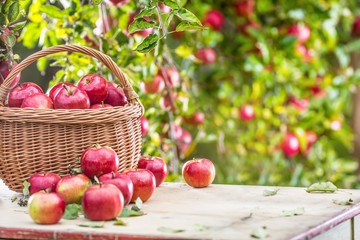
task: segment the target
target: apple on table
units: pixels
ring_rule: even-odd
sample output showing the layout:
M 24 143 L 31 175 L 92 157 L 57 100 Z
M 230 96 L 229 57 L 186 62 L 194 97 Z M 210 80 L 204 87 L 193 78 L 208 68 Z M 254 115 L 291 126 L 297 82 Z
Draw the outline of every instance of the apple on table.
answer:
M 56 193 L 38 192 L 30 196 L 28 203 L 28 211 L 30 216 L 36 223 L 41 224 L 54 224 L 60 221 L 65 211 L 65 201 Z
M 133 183 L 134 187 L 134 190 L 131 202 L 135 202 L 137 198 L 139 198 L 144 202 L 150 199 L 156 187 L 156 180 L 154 174 L 150 171 L 146 169 L 142 169 L 138 168 L 136 169 L 128 168 L 130 169 L 125 169 L 122 173 L 128 175 Z
M 30 194 L 31 195 L 42 190 L 46 191 L 44 190 L 50 189 L 51 192 L 55 192 L 57 183 L 60 181 L 60 176 L 54 173 L 46 172 L 40 172 L 31 176 L 28 181 L 30 184 L 29 190 Z
M 182 171 L 182 175 L 184 179 L 187 184 L 193 187 L 200 188 L 205 187 L 209 185 L 213 182 L 216 173 L 214 164 L 210 161 L 210 160 L 202 158 L 200 159 L 195 159 L 187 161 L 183 166 Z
M 76 203 L 79 204 L 81 203 L 81 199 L 85 191 L 91 182 L 91 181 L 86 175 L 82 174 L 77 174 L 75 175 L 71 174 L 61 178 L 57 184 L 56 187 L 55 191 L 62 197 L 66 204 Z
M 129 176 L 125 174 L 121 173 L 118 173 L 112 172 L 100 176 L 99 181 L 104 184 L 112 184 L 116 186 L 121 192 L 124 198 L 124 205 L 128 205 L 131 201 L 134 190 L 134 186 Z
M 156 187 L 163 183 L 167 175 L 168 171 L 167 166 L 165 162 L 162 158 L 158 157 L 148 156 L 141 156 L 138 163 L 138 168 L 142 169 L 146 169 L 152 172 L 155 178 L 156 182 Z

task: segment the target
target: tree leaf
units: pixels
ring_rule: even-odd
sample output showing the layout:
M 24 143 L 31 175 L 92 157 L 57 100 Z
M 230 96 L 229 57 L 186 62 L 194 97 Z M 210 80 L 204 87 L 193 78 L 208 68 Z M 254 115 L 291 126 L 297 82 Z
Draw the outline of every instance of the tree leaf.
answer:
M 338 190 L 338 189 L 332 182 L 328 181 L 329 182 L 323 182 L 315 183 L 308 187 L 306 190 L 308 193 L 313 192 L 334 192 Z
M 129 30 L 129 34 L 146 29 L 155 26 L 155 22 L 153 21 L 148 21 L 143 18 L 140 18 L 135 20 L 129 25 L 128 32 Z
M 166 227 L 161 227 L 157 228 L 158 231 L 166 233 L 176 233 L 183 232 L 186 230 L 182 229 L 174 229 Z
M 20 11 L 20 4 L 18 2 L 14 2 L 9 8 L 8 13 L 8 18 L 9 22 L 13 22 L 14 21 L 18 18 Z
M 251 233 L 251 237 L 259 239 L 263 239 L 269 236 L 268 232 L 265 229 L 265 227 L 261 227 L 257 229 Z
M 24 188 L 23 189 L 23 194 L 24 196 L 28 196 L 30 192 L 29 191 L 30 183 L 28 181 L 24 181 L 23 184 Z
M 87 222 L 86 222 L 78 224 L 78 226 L 83 227 L 98 228 L 103 228 L 104 226 L 105 221 L 89 221 Z
M 206 28 L 196 22 L 190 22 L 184 21 L 182 22 L 177 25 L 176 30 L 177 32 L 189 30 L 202 30 L 206 29 Z
M 63 219 L 67 219 L 70 220 L 78 218 L 79 214 L 79 212 L 82 212 L 82 208 L 80 204 L 72 203 L 74 204 L 70 204 L 66 205 L 65 212 L 63 216 Z
M 332 199 L 333 203 L 339 205 L 345 206 L 346 205 L 351 205 L 353 204 L 353 200 L 351 198 L 347 200 L 342 200 Z
M 1 11 L 2 13 L 7 14 L 9 10 L 9 8 L 13 2 L 10 0 L 6 0 L 4 4 L 2 4 Z
M 128 224 L 126 223 L 125 222 L 121 220 L 117 220 L 114 224 L 115 225 L 125 226 Z
M 145 16 L 149 16 L 153 15 L 156 11 L 156 8 L 154 7 L 148 8 L 150 7 L 146 6 L 145 7 L 139 14 L 134 17 L 134 20 L 143 18 Z
M 172 19 L 173 19 L 173 17 L 178 11 L 176 8 L 175 10 L 171 10 L 171 11 L 168 15 L 165 21 L 165 26 L 166 28 L 169 27 L 170 24 Z
M 291 210 L 283 210 L 281 214 L 281 216 L 285 216 L 286 217 L 291 216 L 300 215 L 304 214 L 305 211 L 304 207 L 300 207 L 302 208 L 298 208 Z
M 40 12 L 42 12 L 46 14 L 51 17 L 58 19 L 63 19 L 65 15 L 64 12 L 60 10 L 60 9 L 53 5 L 41 5 L 40 10 Z
M 124 208 L 119 216 L 120 217 L 130 217 L 141 216 L 145 214 L 143 212 L 139 210 L 137 211 L 130 209 Z
M 195 223 L 194 227 L 196 231 L 204 231 L 208 229 L 208 227 L 204 225 L 196 224 Z
M 181 8 L 177 11 L 176 15 L 181 19 L 184 21 L 195 22 L 202 26 L 202 25 L 199 19 L 191 12 L 184 8 Z
M 156 46 L 159 39 L 158 35 L 156 34 L 150 34 L 136 47 L 135 51 L 137 51 L 141 53 L 146 53 L 150 51 Z
M 187 0 L 177 0 L 178 4 L 182 7 L 187 3 Z
M 0 13 L 0 26 L 5 26 L 7 22 L 6 20 L 6 16 L 5 15 Z
M 92 4 L 97 5 L 101 4 L 102 0 L 91 0 Z
M 173 9 L 176 9 L 180 7 L 178 3 L 174 1 L 169 0 L 165 0 L 164 3 L 165 5 Z
M 10 28 L 13 30 L 18 30 L 22 28 L 26 25 L 27 21 L 23 21 L 15 23 L 9 25 L 9 29 Z
M 266 190 L 266 188 L 263 192 L 263 195 L 266 196 L 272 196 L 277 194 L 277 192 L 281 189 L 277 188 L 273 190 Z

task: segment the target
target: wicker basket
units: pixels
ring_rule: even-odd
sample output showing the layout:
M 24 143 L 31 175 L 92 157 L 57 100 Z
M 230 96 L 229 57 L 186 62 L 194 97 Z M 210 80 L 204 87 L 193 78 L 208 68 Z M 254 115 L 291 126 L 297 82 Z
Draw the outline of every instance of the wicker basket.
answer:
M 94 143 L 110 146 L 117 152 L 120 162 L 119 171 L 136 166 L 140 155 L 141 147 L 141 136 L 140 117 L 144 114 L 144 109 L 136 94 L 122 72 L 109 56 L 90 48 L 76 45 L 59 45 L 42 50 L 29 56 L 13 69 L 0 87 L 0 177 L 11 190 L 21 192 L 23 187 L 22 183 L 35 173 L 42 171 L 54 172 L 62 176 L 68 174 L 69 163 L 74 167 L 79 167 L 77 160 L 85 149 L 91 147 Z M 42 57 L 52 54 L 66 51 L 86 54 L 97 59 L 113 72 L 122 85 L 128 101 L 127 105 L 120 107 L 97 109 L 47 109 L 15 108 L 3 107 L 11 84 L 17 74 L 33 62 Z

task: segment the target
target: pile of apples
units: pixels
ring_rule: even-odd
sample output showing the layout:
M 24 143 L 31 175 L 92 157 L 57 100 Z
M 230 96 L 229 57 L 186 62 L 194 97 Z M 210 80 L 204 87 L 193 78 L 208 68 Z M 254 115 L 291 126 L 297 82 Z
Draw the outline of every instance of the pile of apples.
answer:
M 148 201 L 153 194 L 156 187 L 163 183 L 168 173 L 167 166 L 164 160 L 158 157 L 141 157 L 136 168 L 132 168 L 126 169 L 122 172 L 117 172 L 119 165 L 119 160 L 117 154 L 112 148 L 95 144 L 95 146 L 87 149 L 81 154 L 80 163 L 82 173 L 68 175 L 61 178 L 56 173 L 40 172 L 30 177 L 29 181 L 30 185 L 29 189 L 30 195 L 28 206 L 29 210 L 29 214 L 36 223 L 43 224 L 54 224 L 60 221 L 65 212 L 65 208 L 67 204 L 81 204 L 84 214 L 88 219 L 97 221 L 110 220 L 119 216 L 126 205 L 140 198 L 142 202 Z M 191 186 L 196 187 L 205 187 L 213 182 L 215 175 L 215 168 L 211 161 L 206 159 L 194 159 L 184 164 L 183 171 L 184 180 Z M 92 185 L 93 179 L 97 184 Z
M 59 83 L 52 87 L 49 92 L 49 95 L 46 95 L 39 86 L 34 83 L 29 82 L 23 83 L 13 88 L 10 92 L 8 98 L 8 107 L 25 108 L 56 109 L 95 109 L 118 106 L 124 106 L 127 102 L 123 89 L 119 86 L 112 82 L 108 82 L 101 76 L 94 74 L 89 74 L 82 77 L 76 86 L 70 83 Z

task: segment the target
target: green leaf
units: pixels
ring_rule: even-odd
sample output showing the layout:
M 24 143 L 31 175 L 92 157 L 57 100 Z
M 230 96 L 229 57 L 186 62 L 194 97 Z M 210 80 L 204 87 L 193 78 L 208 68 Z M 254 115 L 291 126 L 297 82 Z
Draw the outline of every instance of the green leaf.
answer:
M 164 3 L 165 5 L 173 9 L 176 9 L 180 7 L 178 3 L 174 1 L 169 0 L 165 0 Z
M 82 208 L 80 204 L 72 203 L 74 204 L 70 204 L 66 205 L 65 212 L 63 216 L 63 219 L 67 219 L 70 220 L 78 218 L 79 214 L 79 212 L 82 212 Z
M 128 39 L 128 38 L 124 33 L 120 32 L 116 35 L 116 37 L 115 38 L 119 45 L 120 46 L 121 46 L 127 43 Z
M 18 30 L 22 28 L 26 25 L 27 21 L 22 21 L 20 22 L 14 23 L 9 25 L 10 29 L 14 30 Z
M 251 233 L 251 237 L 259 239 L 263 239 L 269 236 L 268 232 L 265 229 L 265 227 L 261 227 L 257 229 Z
M 196 231 L 204 231 L 208 229 L 208 227 L 204 225 L 196 224 L 195 223 L 194 227 Z
M 103 228 L 104 226 L 105 221 L 88 221 L 90 222 L 86 222 L 78 224 L 78 226 L 83 227 L 98 228 Z
M 179 23 L 176 28 L 177 33 L 178 32 L 180 31 L 193 30 L 202 30 L 206 29 L 206 28 L 202 26 L 202 25 L 195 22 L 184 22 L 186 21 Z
M 342 200 L 332 199 L 333 203 L 339 205 L 343 205 L 343 206 L 347 205 L 351 205 L 353 204 L 353 200 L 351 198 L 347 200 Z
M 308 193 L 313 192 L 334 192 L 338 190 L 338 189 L 332 182 L 328 181 L 329 182 L 323 182 L 315 183 L 308 187 L 306 190 Z
M 29 191 L 30 183 L 28 181 L 24 181 L 23 184 L 24 188 L 23 189 L 23 194 L 24 196 L 28 196 L 30 192 Z
M 266 188 L 263 192 L 263 195 L 266 196 L 273 196 L 277 194 L 277 192 L 281 189 L 277 188 L 273 190 L 266 190 Z
M 65 15 L 63 11 L 60 10 L 60 9 L 53 5 L 41 5 L 40 10 L 42 12 L 46 14 L 51 17 L 58 19 L 63 19 Z
M 291 216 L 300 215 L 304 214 L 305 210 L 304 207 L 300 207 L 302 208 L 298 208 L 291 210 L 283 210 L 281 214 L 281 216 L 287 216 L 285 217 Z
M 202 25 L 199 19 L 191 12 L 184 8 L 181 8 L 177 11 L 176 15 L 181 19 L 184 21 L 195 22 L 202 26 Z
M 182 7 L 187 3 L 187 0 L 177 0 L 178 4 Z
M 94 179 L 95 183 L 100 184 L 99 180 L 96 175 L 95 177 L 94 175 Z
M 15 198 L 14 196 L 11 200 L 12 203 L 16 201 L 17 199 L 16 195 Z
M 137 51 L 141 53 L 146 53 L 150 51 L 156 46 L 159 39 L 158 35 L 156 34 L 150 34 L 136 47 L 135 51 Z
M 176 233 L 183 232 L 186 230 L 182 229 L 174 229 L 166 227 L 161 227 L 157 228 L 158 231 L 166 233 Z
M 20 4 L 18 2 L 14 2 L 9 8 L 8 14 L 8 18 L 9 22 L 13 22 L 14 21 L 18 18 L 20 11 Z
M 119 220 L 115 222 L 114 225 L 125 226 L 128 224 L 124 222 L 125 221 Z
M 0 26 L 5 26 L 7 24 L 6 17 L 5 15 L 0 13 Z
M 143 208 L 142 207 L 143 202 L 139 196 L 135 201 L 135 206 L 139 209 Z
M 2 5 L 1 9 L 2 13 L 7 14 L 9 10 L 9 8 L 13 2 L 14 1 L 8 0 L 6 0 L 4 4 Z
M 119 216 L 120 217 L 130 217 L 141 216 L 145 214 L 143 212 L 138 210 L 139 211 L 137 211 L 130 209 L 124 208 Z
M 48 63 L 48 59 L 44 58 L 40 58 L 39 60 L 38 58 L 36 65 L 37 63 L 37 67 L 40 72 L 42 72 L 46 70 Z
M 148 8 L 150 7 L 146 6 L 145 7 L 139 14 L 134 17 L 134 20 L 140 19 L 144 17 L 145 16 L 149 16 L 153 15 L 156 11 L 156 8 L 154 7 Z
M 92 4 L 97 5 L 101 4 L 102 0 L 91 0 Z
M 128 29 L 129 33 L 130 34 L 139 31 L 149 28 L 153 27 L 155 24 L 155 22 L 153 21 L 148 21 L 143 18 L 142 18 L 134 20 L 131 24 L 130 24 Z
M 177 10 L 171 10 L 171 11 L 168 15 L 165 21 L 165 27 L 168 28 L 171 22 L 171 19 L 172 21 L 174 15 L 179 11 Z

